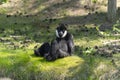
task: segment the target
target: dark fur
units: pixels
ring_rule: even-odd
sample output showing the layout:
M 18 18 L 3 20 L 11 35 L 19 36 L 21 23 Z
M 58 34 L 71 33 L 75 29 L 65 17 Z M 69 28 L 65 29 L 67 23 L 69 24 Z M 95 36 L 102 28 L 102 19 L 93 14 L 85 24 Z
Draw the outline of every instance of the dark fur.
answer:
M 47 59 L 45 60 L 51 61 L 52 60 L 56 60 L 58 58 L 62 58 L 67 56 L 71 56 L 74 50 L 73 35 L 67 32 L 67 34 L 64 38 L 60 37 L 55 37 L 57 38 L 50 43 L 52 44 L 46 43 L 44 43 L 41 47 L 36 50 L 35 51 L 35 55 L 39 56 L 43 56 Z M 67 31 L 66 26 L 67 25 L 62 24 L 57 27 L 58 33 L 62 30 L 64 32 L 66 29 Z M 64 34 L 59 34 L 59 36 L 62 36 Z

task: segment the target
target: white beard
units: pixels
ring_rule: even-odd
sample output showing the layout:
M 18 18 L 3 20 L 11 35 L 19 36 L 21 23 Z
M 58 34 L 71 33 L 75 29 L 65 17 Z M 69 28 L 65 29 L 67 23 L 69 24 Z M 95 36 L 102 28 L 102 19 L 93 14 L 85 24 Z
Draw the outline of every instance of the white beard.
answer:
M 67 35 L 67 31 L 65 31 L 62 37 L 63 38 Z M 56 31 L 56 35 L 59 39 L 60 37 L 57 30 Z
M 63 38 L 67 35 L 67 31 L 65 31 L 62 37 Z
M 56 31 L 56 36 L 59 38 L 60 37 L 57 30 Z

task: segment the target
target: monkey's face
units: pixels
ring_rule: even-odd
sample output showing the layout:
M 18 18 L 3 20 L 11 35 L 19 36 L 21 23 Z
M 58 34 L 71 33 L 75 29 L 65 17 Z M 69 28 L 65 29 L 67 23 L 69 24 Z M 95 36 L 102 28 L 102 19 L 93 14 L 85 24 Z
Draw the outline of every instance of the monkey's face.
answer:
M 67 31 L 66 26 L 65 24 L 61 24 L 57 27 L 56 32 L 56 36 L 59 38 L 63 38 L 67 35 Z

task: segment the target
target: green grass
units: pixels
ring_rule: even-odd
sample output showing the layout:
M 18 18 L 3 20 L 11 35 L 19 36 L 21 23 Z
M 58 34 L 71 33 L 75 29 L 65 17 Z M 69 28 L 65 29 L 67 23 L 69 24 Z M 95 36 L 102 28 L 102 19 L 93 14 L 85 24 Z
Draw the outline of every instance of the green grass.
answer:
M 98 26 L 99 26 L 106 21 L 105 16 L 106 18 L 106 13 L 103 13 L 99 12 L 96 14 L 87 15 L 81 16 L 77 15 L 71 16 L 66 12 L 68 4 L 69 3 L 71 3 L 70 6 L 74 4 L 68 1 L 67 0 L 65 4 L 60 3 L 60 5 L 64 5 L 62 9 L 59 9 L 59 7 L 56 3 L 52 4 L 46 5 L 47 4 L 45 0 L 37 0 L 35 1 L 39 4 L 36 6 L 34 6 L 34 9 L 31 9 L 30 13 L 34 15 L 27 17 L 23 14 L 24 15 L 15 14 L 8 16 L 7 12 L 11 11 L 7 8 L 1 8 L 0 11 L 0 64 L 0 78 L 8 77 L 14 80 L 99 80 L 100 76 L 110 71 L 110 70 L 114 70 L 118 68 L 120 68 L 119 61 L 120 55 L 118 54 L 114 54 L 112 58 L 110 57 L 111 58 L 102 57 L 98 55 L 92 55 L 95 51 L 94 47 L 96 46 L 100 47 L 104 46 L 102 43 L 106 41 L 120 39 L 120 36 L 114 36 L 113 32 L 118 32 L 119 34 L 119 22 L 116 22 L 118 23 L 114 25 L 114 31 L 109 31 L 101 32 L 98 30 Z M 61 22 L 62 21 L 68 22 L 69 25 L 68 30 L 74 35 L 75 49 L 74 55 L 64 58 L 59 59 L 55 61 L 49 62 L 45 60 L 45 59 L 41 57 L 37 57 L 33 54 L 34 52 L 34 47 L 37 46 L 37 48 L 44 42 L 49 42 L 53 39 L 55 39 L 55 29 L 59 22 Z M 46 18 L 46 16 L 50 16 L 46 13 L 45 15 L 43 12 L 51 10 L 51 12 L 54 8 L 58 11 L 56 13 L 51 15 L 51 17 Z M 25 4 L 24 5 L 26 9 L 21 13 L 25 12 L 25 10 L 29 10 L 26 6 L 32 3 L 29 1 L 24 0 Z M 115 58 L 117 67 L 110 61 Z M 51 19 L 57 19 L 51 23 L 49 23 L 49 19 L 53 18 Z M 38 11 L 37 17 L 34 13 L 35 10 L 39 10 Z M 74 2 L 75 4 L 77 0 Z M 87 50 L 85 49 L 88 48 Z
M 50 29 L 47 30 L 45 27 L 35 26 L 28 24 L 28 23 L 32 22 L 30 20 L 25 18 L 26 19 L 26 23 L 24 26 L 23 23 L 23 18 L 18 17 L 16 20 L 14 17 L 8 18 L 8 22 L 10 19 L 11 21 L 6 24 L 5 23 L 4 21 L 1 21 L 0 28 L 5 30 L 1 31 L 0 38 L 4 40 L 0 42 L 0 77 L 7 77 L 16 80 L 65 80 L 99 80 L 99 77 L 104 73 L 112 69 L 115 69 L 111 62 L 111 59 L 102 57 L 100 56 L 93 56 L 94 51 L 94 47 L 97 46 L 102 46 L 104 41 L 113 40 L 117 38 L 113 36 L 107 36 L 103 34 L 99 33 L 99 32 L 96 28 L 96 26 L 89 25 L 83 26 L 79 28 L 78 25 L 71 25 L 68 29 L 72 34 L 73 32 L 75 45 L 78 46 L 73 56 L 68 57 L 59 59 L 53 62 L 49 62 L 45 60 L 45 59 L 41 57 L 37 57 L 33 54 L 34 48 L 34 46 L 38 45 L 38 47 L 44 42 L 49 42 L 53 39 L 55 38 L 54 30 L 57 23 L 57 22 L 50 25 Z M 6 20 L 6 16 L 0 16 L 1 19 Z M 88 32 L 82 31 L 86 26 L 88 30 Z M 15 19 L 18 24 L 13 24 Z M 23 42 L 27 40 L 31 41 L 26 43 Z M 84 51 L 82 52 L 84 53 L 80 53 L 80 50 Z M 90 49 L 86 50 L 87 46 Z M 99 35 L 103 35 L 103 38 L 100 36 Z M 108 34 L 112 32 L 110 32 L 105 33 Z M 11 36 L 19 36 L 17 37 L 13 37 Z M 2 25 L 5 24 L 4 26 Z M 75 32 L 78 31 L 77 33 Z
M 21 50 L 11 50 L 1 49 L 0 52 L 0 69 L 1 75 L 6 76 L 4 77 L 9 77 L 13 79 L 26 80 L 30 80 L 32 77 L 28 75 L 33 75 L 33 79 L 35 77 L 41 77 L 43 79 L 58 79 L 63 77 L 64 79 L 64 75 L 68 75 L 67 72 L 69 72 L 69 68 L 71 68 L 79 65 L 84 63 L 84 60 L 81 58 L 77 56 L 73 56 L 64 58 L 63 59 L 59 59 L 53 62 L 49 62 L 42 58 L 34 56 L 33 53 L 33 51 L 31 50 L 24 51 L 20 49 Z M 60 75 L 58 78 L 57 76 L 59 75 L 62 74 L 60 78 Z M 37 74 L 40 72 L 42 74 Z M 35 79 L 38 80 L 38 79 L 39 78 Z M 55 75 L 50 75 L 53 74 Z
M 1 43 L 0 55 L 0 67 L 1 77 L 8 77 L 13 79 L 22 80 L 32 80 L 30 79 L 39 80 L 55 80 L 65 80 L 63 79 L 70 80 L 74 80 L 72 79 L 80 80 L 78 79 L 85 80 L 98 80 L 101 75 L 105 72 L 109 71 L 111 68 L 114 69 L 113 65 L 111 63 L 111 59 L 107 58 L 109 59 L 103 58 L 105 57 L 86 55 L 88 54 L 82 53 L 85 55 L 81 55 L 79 52 L 79 48 L 76 52 L 75 50 L 74 56 L 59 59 L 53 62 L 49 62 L 45 60 L 45 59 L 41 57 L 37 57 L 33 55 L 33 51 L 34 47 L 36 44 L 36 42 L 33 42 L 28 44 L 29 46 L 25 48 L 17 48 L 19 49 L 9 48 L 12 46 L 6 45 L 6 46 Z M 86 41 L 87 37 L 86 38 L 78 39 L 77 36 L 79 35 L 77 35 L 74 41 L 75 41 L 75 45 L 80 47 L 83 46 L 83 49 L 87 47 L 94 47 L 95 45 L 99 45 L 99 46 L 101 45 L 101 41 L 102 39 L 95 40 L 91 41 L 91 38 L 88 43 L 88 41 Z M 44 39 L 40 42 L 45 41 L 46 37 L 44 37 Z M 16 40 L 11 39 L 12 42 L 15 42 L 15 41 Z M 100 45 L 96 42 L 99 40 L 99 41 Z M 19 43 L 19 39 L 16 42 L 17 43 Z M 24 36 L 21 40 L 24 40 Z M 104 66 L 101 68 L 102 67 L 99 66 Z M 109 67 L 109 68 L 107 67 L 108 65 Z M 41 42 L 39 45 L 40 46 Z M 52 32 L 51 34 L 53 34 Z M 100 70 L 102 69 L 102 71 Z M 91 52 L 90 53 L 91 55 Z

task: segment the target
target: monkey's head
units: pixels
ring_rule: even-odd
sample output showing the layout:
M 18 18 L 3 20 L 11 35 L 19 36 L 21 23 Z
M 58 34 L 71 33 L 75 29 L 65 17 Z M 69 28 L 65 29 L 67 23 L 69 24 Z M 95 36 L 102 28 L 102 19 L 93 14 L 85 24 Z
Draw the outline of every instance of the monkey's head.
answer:
M 56 29 L 56 36 L 59 38 L 64 38 L 67 34 L 67 27 L 66 29 L 67 25 L 65 24 L 59 24 L 59 25 Z

